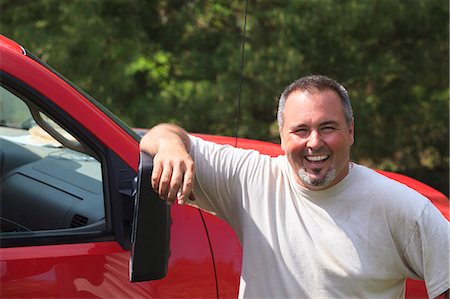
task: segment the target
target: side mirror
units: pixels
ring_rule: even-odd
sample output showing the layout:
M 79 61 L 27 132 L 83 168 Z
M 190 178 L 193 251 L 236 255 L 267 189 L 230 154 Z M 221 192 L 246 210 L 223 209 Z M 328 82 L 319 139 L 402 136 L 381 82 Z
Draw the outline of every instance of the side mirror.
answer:
M 135 194 L 135 202 L 132 233 L 132 238 L 130 264 L 130 281 L 135 282 L 160 279 L 166 276 L 167 272 L 170 243 L 170 208 L 165 201 L 161 200 L 155 191 L 151 188 L 150 179 L 153 166 L 153 157 L 141 151 L 137 183 L 137 191 Z

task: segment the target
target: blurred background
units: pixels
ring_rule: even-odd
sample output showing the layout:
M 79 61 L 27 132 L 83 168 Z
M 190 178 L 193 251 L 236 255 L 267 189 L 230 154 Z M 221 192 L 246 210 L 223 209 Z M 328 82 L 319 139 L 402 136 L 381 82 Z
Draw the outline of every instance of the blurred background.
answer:
M 348 88 L 354 108 L 356 125 L 356 139 L 352 154 L 353 160 L 369 166 L 410 175 L 436 188 L 448 196 L 449 192 L 449 2 L 422 0 L 292 0 L 288 1 L 266 0 L 248 0 L 248 8 L 240 116 L 239 137 L 279 142 L 275 119 L 278 97 L 284 87 L 299 77 L 309 74 L 322 74 L 332 77 Z M 227 135 L 235 135 L 237 120 L 237 104 L 239 93 L 245 0 L 21 0 L 0 0 L 0 32 L 22 45 L 102 103 L 132 127 L 148 128 L 160 122 L 174 122 L 193 132 Z

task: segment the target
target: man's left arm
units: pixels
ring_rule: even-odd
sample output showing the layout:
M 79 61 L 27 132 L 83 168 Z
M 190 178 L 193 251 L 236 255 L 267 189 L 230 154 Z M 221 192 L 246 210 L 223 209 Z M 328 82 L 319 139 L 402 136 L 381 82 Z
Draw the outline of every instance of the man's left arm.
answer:
M 448 261 L 448 254 L 450 251 L 450 223 L 430 201 L 422 211 L 420 218 L 417 220 L 416 225 L 404 253 L 408 264 L 419 277 L 425 280 L 426 287 L 430 298 L 448 298 L 448 294 L 450 273 L 450 265 Z

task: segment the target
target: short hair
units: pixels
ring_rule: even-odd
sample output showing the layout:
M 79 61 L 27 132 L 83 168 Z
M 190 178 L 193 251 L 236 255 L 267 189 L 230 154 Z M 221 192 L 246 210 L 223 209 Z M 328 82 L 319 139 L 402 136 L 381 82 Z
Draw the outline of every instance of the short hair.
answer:
M 284 121 L 284 110 L 286 103 L 287 99 L 291 93 L 298 90 L 303 91 L 314 92 L 328 90 L 332 90 L 336 92 L 341 100 L 342 105 L 346 122 L 350 125 L 353 120 L 353 111 L 352 107 L 347 90 L 340 84 L 336 81 L 325 76 L 321 75 L 312 75 L 303 77 L 295 81 L 285 88 L 281 95 L 279 99 L 278 107 L 277 118 L 278 125 L 280 129 L 283 127 Z

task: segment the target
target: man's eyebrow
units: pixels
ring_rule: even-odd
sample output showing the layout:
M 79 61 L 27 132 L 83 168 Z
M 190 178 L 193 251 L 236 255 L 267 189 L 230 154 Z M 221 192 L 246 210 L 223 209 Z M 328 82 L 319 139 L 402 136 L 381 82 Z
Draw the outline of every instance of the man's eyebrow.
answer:
M 319 127 L 328 126 L 334 126 L 339 127 L 340 125 L 338 121 L 332 120 L 328 120 L 320 123 L 319 122 Z M 292 131 L 299 129 L 307 128 L 311 128 L 309 124 L 301 123 L 297 123 L 299 124 L 294 124 L 288 128 Z
M 339 122 L 332 120 L 328 120 L 330 121 L 325 121 L 321 123 L 320 122 L 320 126 L 325 126 L 330 125 L 339 126 Z
M 301 123 L 297 123 L 299 124 L 294 124 L 288 128 L 291 130 L 293 130 L 301 128 L 309 128 L 309 125 Z

